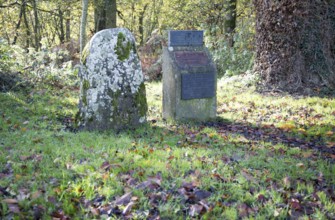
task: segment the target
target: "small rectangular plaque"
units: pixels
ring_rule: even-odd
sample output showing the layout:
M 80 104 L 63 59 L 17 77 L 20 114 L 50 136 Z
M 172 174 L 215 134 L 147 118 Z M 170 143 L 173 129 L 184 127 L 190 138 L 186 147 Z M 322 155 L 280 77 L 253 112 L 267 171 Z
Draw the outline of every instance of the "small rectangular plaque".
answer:
M 204 52 L 185 51 L 178 51 L 174 52 L 175 59 L 177 64 L 180 68 L 184 68 L 188 66 L 196 67 L 201 66 L 205 66 L 209 64 L 210 62 L 208 57 L 206 53 Z
M 185 74 L 181 74 L 181 99 L 183 100 L 196 99 L 207 98 L 211 98 L 215 96 L 215 76 L 214 72 L 209 72 L 211 73 L 203 73 Z
M 169 31 L 168 46 L 202 46 L 203 44 L 203 31 Z

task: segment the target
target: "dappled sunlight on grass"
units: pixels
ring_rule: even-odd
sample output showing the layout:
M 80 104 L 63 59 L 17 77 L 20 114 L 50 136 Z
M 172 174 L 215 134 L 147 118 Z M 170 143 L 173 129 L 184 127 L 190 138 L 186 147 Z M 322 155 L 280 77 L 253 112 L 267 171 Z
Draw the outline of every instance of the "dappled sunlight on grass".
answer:
M 11 95 L 0 93 L 1 108 L 0 129 L 0 168 L 0 217 L 7 217 L 12 215 L 18 218 L 34 215 L 37 207 L 44 219 L 66 217 L 86 219 L 115 217 L 116 218 L 129 217 L 141 219 L 160 217 L 190 219 L 194 216 L 211 219 L 258 218 L 262 219 L 281 218 L 335 218 L 334 201 L 335 170 L 333 148 L 331 144 L 334 140 L 334 100 L 330 98 L 278 96 L 272 96 L 256 93 L 252 83 L 239 79 L 235 82 L 220 80 L 218 88 L 218 119 L 204 123 L 176 123 L 163 121 L 161 117 L 162 99 L 161 83 L 150 83 L 146 84 L 149 109 L 148 123 L 138 128 L 117 133 L 109 132 L 69 132 L 67 128 L 71 122 L 77 109 L 78 91 L 46 89 L 42 93 L 38 90 L 29 94 L 14 93 Z M 64 118 L 70 121 L 68 125 L 64 125 Z

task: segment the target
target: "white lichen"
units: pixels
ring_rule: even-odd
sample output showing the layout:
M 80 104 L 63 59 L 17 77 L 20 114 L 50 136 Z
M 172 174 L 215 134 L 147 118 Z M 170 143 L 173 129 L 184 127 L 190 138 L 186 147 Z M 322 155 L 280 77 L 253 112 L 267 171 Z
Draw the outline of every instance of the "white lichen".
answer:
M 102 120 L 102 116 L 98 112 L 99 108 L 107 108 L 105 102 L 108 101 L 111 107 L 112 99 L 108 93 L 109 90 L 115 93 L 121 90 L 121 88 L 125 88 L 130 87 L 131 93 L 135 94 L 138 90 L 144 79 L 140 62 L 135 51 L 131 48 L 129 57 L 123 61 L 119 60 L 117 55 L 115 52 L 115 47 L 117 44 L 118 33 L 121 31 L 124 35 L 127 41 L 128 41 L 135 45 L 135 40 L 129 30 L 120 28 L 121 29 L 109 29 L 98 32 L 90 41 L 88 50 L 88 54 L 84 63 L 86 64 L 81 69 L 81 78 L 88 81 L 91 86 L 85 91 L 86 103 L 82 108 L 86 113 L 84 118 L 89 119 L 94 116 L 98 121 Z M 139 122 L 143 123 L 146 119 L 142 117 Z M 112 108 L 110 114 L 115 113 Z

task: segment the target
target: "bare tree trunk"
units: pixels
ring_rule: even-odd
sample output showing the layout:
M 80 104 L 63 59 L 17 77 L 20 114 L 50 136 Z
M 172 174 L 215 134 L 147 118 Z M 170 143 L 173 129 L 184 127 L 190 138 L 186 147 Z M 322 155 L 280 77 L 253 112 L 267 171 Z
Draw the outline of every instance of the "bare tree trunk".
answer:
M 141 12 L 140 11 L 139 20 L 139 28 L 140 40 L 140 44 L 141 46 L 144 42 L 144 18 L 145 12 L 147 8 L 148 4 L 146 4 L 143 8 Z
M 105 29 L 106 24 L 105 17 L 105 12 L 104 8 L 98 0 L 98 4 L 97 2 L 94 9 L 94 31 L 97 32 L 101 30 Z
M 136 30 L 135 25 L 136 20 L 135 11 L 135 4 L 133 1 L 131 4 L 132 13 L 131 11 L 131 20 L 130 27 L 130 31 L 133 32 Z
M 65 33 L 66 37 L 66 41 L 69 42 L 71 38 L 71 17 L 70 19 L 71 15 L 71 11 L 69 10 L 67 10 L 66 13 L 66 35 Z
M 18 37 L 18 31 L 20 27 L 23 14 L 24 10 L 24 6 L 22 3 L 19 16 L 19 19 L 16 26 L 15 30 L 15 34 L 12 44 L 15 45 Z
M 255 70 L 259 72 L 266 86 L 272 88 L 277 88 L 283 90 L 294 92 L 305 90 L 306 93 L 310 93 L 311 89 L 318 88 L 327 87 L 335 90 L 335 2 L 300 0 L 293 1 L 289 0 L 276 1 L 260 0 L 254 0 L 256 11 L 256 47 Z
M 98 1 L 95 6 L 94 14 L 95 26 L 95 32 L 108 28 L 114 28 L 116 27 L 117 9 L 116 0 L 102 0 L 102 2 Z
M 81 18 L 80 33 L 80 54 L 82 55 L 83 50 L 86 43 L 86 28 L 87 20 L 88 4 L 88 0 L 83 0 L 82 3 L 82 14 Z
M 36 0 L 33 0 L 33 4 L 34 18 L 35 23 L 34 26 L 34 31 L 35 47 L 36 51 L 38 51 L 40 47 L 40 30 L 39 32 L 40 28 L 38 15 L 37 3 Z
M 59 39 L 61 44 L 63 44 L 65 41 L 65 37 L 64 22 L 64 13 L 59 7 L 58 11 L 59 19 Z
M 151 16 L 151 23 L 150 21 L 149 26 L 146 31 L 146 36 L 150 36 L 153 31 L 158 28 L 159 24 L 159 18 L 163 4 L 164 3 L 163 0 L 158 0 L 158 3 L 157 0 L 154 0 L 152 4 L 152 8 L 150 18 Z
M 106 20 L 106 27 L 104 28 L 115 28 L 117 24 L 117 9 L 116 0 L 105 0 Z
M 26 8 L 27 4 L 25 0 L 22 0 L 23 14 L 24 21 L 26 28 L 26 46 L 24 47 L 29 48 L 30 44 L 30 40 L 31 34 L 29 26 L 29 23 L 27 19 L 26 11 L 27 7 Z
M 234 41 L 233 36 L 235 32 L 236 24 L 236 14 L 237 0 L 227 0 L 226 5 L 227 3 L 226 10 L 226 15 L 224 23 L 224 29 L 227 36 L 228 42 L 229 40 L 229 44 L 232 48 L 234 45 Z

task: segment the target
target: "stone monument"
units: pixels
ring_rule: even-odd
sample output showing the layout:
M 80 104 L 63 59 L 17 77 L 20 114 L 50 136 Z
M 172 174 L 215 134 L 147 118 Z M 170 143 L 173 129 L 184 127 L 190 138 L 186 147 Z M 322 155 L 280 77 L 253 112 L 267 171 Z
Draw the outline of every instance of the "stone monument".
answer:
M 163 49 L 163 118 L 175 120 L 198 120 L 202 121 L 214 118 L 216 117 L 216 103 L 217 71 L 207 48 L 203 44 L 203 31 L 169 31 L 168 47 Z
M 85 130 L 120 130 L 126 128 L 135 127 L 146 121 L 147 104 L 144 81 L 140 61 L 137 54 L 135 44 L 135 39 L 129 30 L 121 28 L 103 30 L 95 34 L 85 48 L 82 57 L 82 64 L 79 71 L 80 80 L 80 92 L 79 111 L 76 117 L 76 122 L 79 128 Z

